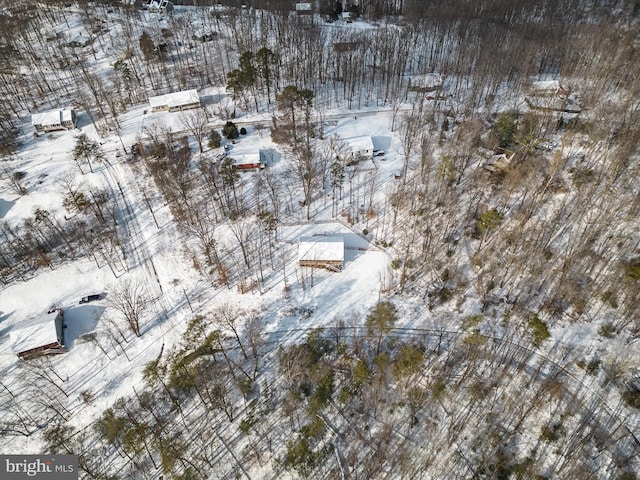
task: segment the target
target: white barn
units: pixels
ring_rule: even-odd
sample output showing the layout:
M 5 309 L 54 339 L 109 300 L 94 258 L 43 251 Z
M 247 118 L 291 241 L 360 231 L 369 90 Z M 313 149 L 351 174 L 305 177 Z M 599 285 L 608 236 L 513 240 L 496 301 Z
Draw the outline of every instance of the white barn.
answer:
M 340 237 L 329 237 L 317 235 L 308 237 L 301 237 L 299 241 L 298 262 L 300 266 L 316 268 L 324 268 L 333 271 L 341 271 L 344 266 L 344 240 Z
M 75 128 L 77 124 L 77 117 L 75 111 L 72 109 L 60 109 L 37 113 L 32 113 L 32 125 L 38 133 L 61 130 L 70 130 Z
M 64 344 L 64 314 L 62 309 L 52 309 L 42 316 L 24 322 L 10 332 L 10 341 L 12 349 L 20 358 L 28 357 L 40 354 L 53 354 L 64 353 L 66 350 Z
M 197 108 L 201 107 L 199 96 L 196 89 L 181 91 L 157 96 L 149 97 L 149 102 L 153 112 L 167 111 L 171 112 Z

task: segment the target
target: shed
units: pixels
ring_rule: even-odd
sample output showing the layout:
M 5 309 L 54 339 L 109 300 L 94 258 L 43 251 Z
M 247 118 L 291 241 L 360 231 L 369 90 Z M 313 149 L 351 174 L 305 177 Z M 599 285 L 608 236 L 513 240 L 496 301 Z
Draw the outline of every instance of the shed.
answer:
M 563 85 L 559 80 L 541 80 L 539 81 L 533 81 L 525 87 L 526 94 L 525 101 L 531 110 L 572 113 L 580 113 L 582 110 L 581 101 L 579 93 L 573 92 L 567 85 Z
M 298 261 L 300 266 L 316 268 L 322 268 L 337 272 L 342 270 L 344 266 L 344 241 L 342 237 L 328 237 L 321 235 L 306 237 L 300 237 L 299 242 Z
M 201 106 L 197 90 L 193 89 L 184 91 L 169 93 L 164 95 L 149 97 L 149 102 L 153 112 L 166 111 L 173 112 L 196 108 Z
M 58 354 L 66 352 L 64 344 L 64 314 L 62 309 L 51 309 L 44 315 L 24 322 L 10 332 L 10 341 L 12 349 L 20 358 L 29 357 L 42 354 Z
M 32 113 L 32 124 L 37 132 L 41 133 L 45 132 L 61 130 L 66 130 L 75 129 L 77 122 L 76 112 L 72 109 L 60 109 L 37 113 Z

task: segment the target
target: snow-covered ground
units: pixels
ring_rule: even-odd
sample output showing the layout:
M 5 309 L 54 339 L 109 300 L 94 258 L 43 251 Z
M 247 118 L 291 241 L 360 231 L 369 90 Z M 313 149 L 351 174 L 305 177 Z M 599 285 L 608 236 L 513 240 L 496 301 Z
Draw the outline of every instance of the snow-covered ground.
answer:
M 117 134 L 100 138 L 92 126 L 81 113 L 77 131 L 51 133 L 26 141 L 14 162 L 14 168 L 28 172 L 24 181 L 28 194 L 19 197 L 6 189 L 0 191 L 3 202 L 2 219 L 14 226 L 40 209 L 46 209 L 62 222 L 71 215 L 63 206 L 63 193 L 58 180 L 65 175 L 73 175 L 84 190 L 109 189 L 116 197 L 122 213 L 128 207 L 136 220 L 128 223 L 131 238 L 126 238 L 138 256 L 127 260 L 127 271 L 114 273 L 105 265 L 86 259 L 65 262 L 50 269 L 41 268 L 34 277 L 3 287 L 0 291 L 0 369 L 7 385 L 20 385 L 20 361 L 11 349 L 8 332 L 55 306 L 65 311 L 65 343 L 68 353 L 50 358 L 52 367 L 62 379 L 69 398 L 70 421 L 77 426 L 87 425 L 118 398 L 130 395 L 135 387 L 141 385 L 141 368 L 178 340 L 187 322 L 196 314 L 204 314 L 225 303 L 239 303 L 244 309 L 260 312 L 265 320 L 265 333 L 335 325 L 340 319 L 363 318 L 391 283 L 390 259 L 388 254 L 374 245 L 374 235 L 364 237 L 361 226 L 348 227 L 343 221 L 331 220 L 331 198 L 314 202 L 312 222 L 303 221 L 296 216 L 279 226 L 277 247 L 287 257 L 286 278 L 282 274 L 267 292 L 239 294 L 236 289 L 214 288 L 192 268 L 185 239 L 176 229 L 168 206 L 157 200 L 154 205 L 157 228 L 143 198 L 141 189 L 150 187 L 138 177 L 140 164 L 130 164 Z M 360 116 L 337 111 L 325 130 L 325 135 L 344 137 L 372 135 L 375 148 L 385 151 L 385 157 L 377 157 L 360 166 L 362 176 L 375 174 L 381 183 L 394 182 L 393 174 L 401 162 L 390 126 L 390 112 L 368 112 Z M 108 330 L 123 320 L 110 306 L 110 293 L 116 285 L 132 279 L 142 281 L 155 300 L 153 309 L 143 321 L 141 338 L 130 337 L 122 348 L 106 340 Z M 340 273 L 299 268 L 296 264 L 298 238 L 316 234 L 339 236 L 345 241 L 345 267 Z M 155 125 L 181 130 L 180 113 L 145 113 L 146 104 L 126 111 L 119 119 L 121 127 L 118 133 L 127 148 Z M 71 155 L 79 132 L 101 142 L 107 161 L 93 166 L 94 173 L 80 173 Z M 248 132 L 230 149 L 229 156 L 255 153 L 257 148 L 278 148 L 270 139 L 269 130 L 257 132 L 250 124 L 263 119 L 243 117 Z M 38 452 L 42 448 L 36 437 L 14 437 L 0 447 L 0 451 Z M 91 294 L 103 294 L 104 299 L 79 306 L 80 298 Z M 314 313 L 306 320 L 290 313 L 295 308 L 308 309 Z M 292 336 L 281 335 L 283 342 L 299 341 L 305 335 L 300 332 Z M 90 404 L 81 401 L 81 395 L 90 392 L 93 398 Z M 222 242 L 232 242 L 232 238 L 221 229 Z M 282 159 L 276 170 L 285 168 L 286 159 Z M 89 338 L 95 334 L 100 346 Z M 254 173 L 243 173 L 244 181 Z
M 119 398 L 126 398 L 143 385 L 142 367 L 177 344 L 189 321 L 197 315 L 206 316 L 226 305 L 261 315 L 264 337 L 285 345 L 303 340 L 308 328 L 337 326 L 340 322 L 361 324 L 378 300 L 388 298 L 398 276 L 386 247 L 389 238 L 378 213 L 369 207 L 384 208 L 386 199 L 404 180 L 404 149 L 398 127 L 398 112 L 410 113 L 412 106 L 404 103 L 394 112 L 390 106 L 364 106 L 356 110 L 339 108 L 322 111 L 322 141 L 326 144 L 370 137 L 374 149 L 384 153 L 347 168 L 341 191 L 319 191 L 310 207 L 311 220 L 306 220 L 300 188 L 288 190 L 281 202 L 292 207 L 280 220 L 274 247 L 277 267 L 267 273 L 265 283 L 242 294 L 238 285 L 222 286 L 194 267 L 196 255 L 193 238 L 178 228 L 171 209 L 146 173 L 143 161 L 132 161 L 124 150 L 162 128 L 186 134 L 181 113 L 152 112 L 146 103 L 128 109 L 118 117 L 119 129 L 99 134 L 86 114 L 81 111 L 77 130 L 34 136 L 26 127 L 17 156 L 7 163 L 13 171 L 27 172 L 22 182 L 28 193 L 18 196 L 3 183 L 0 187 L 0 220 L 15 228 L 38 209 L 50 212 L 61 223 L 76 215 L 65 209 L 62 179 L 71 177 L 86 192 L 104 189 L 111 193 L 117 205 L 117 221 L 126 255 L 122 268 L 113 271 L 106 263 L 84 257 L 41 267 L 36 274 L 0 288 L 0 374 L 3 383 L 17 398 L 27 398 L 30 386 L 23 379 L 26 366 L 11 349 L 9 332 L 55 306 L 65 311 L 67 353 L 49 358 L 43 369 L 54 372 L 66 394 L 67 420 L 76 427 L 86 427 Z M 403 295 L 398 305 L 402 320 L 399 327 L 456 331 L 465 317 L 479 314 L 483 306 L 475 287 L 471 283 L 456 303 L 437 306 L 429 312 L 425 293 Z M 587 361 L 603 350 L 604 339 L 597 334 L 598 325 L 560 321 L 551 327 L 552 339 L 535 354 L 559 362 L 578 353 Z M 279 151 L 269 170 L 285 178 L 292 161 L 271 139 L 269 128 L 255 128 L 260 124 L 269 125 L 271 112 L 255 114 L 240 111 L 235 123 L 248 131 L 229 147 L 228 156 L 237 158 L 255 156 L 260 148 Z M 340 273 L 302 268 L 297 265 L 297 243 L 300 238 L 317 235 L 343 239 L 345 246 L 345 267 Z M 152 299 L 152 307 L 142 319 L 140 338 L 132 336 L 111 302 L 113 290 L 130 281 L 141 282 Z M 107 160 L 81 174 L 71 156 L 77 137 L 81 132 L 100 143 Z M 222 109 L 233 110 L 233 103 L 223 87 L 208 87 L 198 93 L 212 115 L 208 125 L 219 130 L 223 126 Z M 0 439 L 0 452 L 38 453 L 43 449 L 40 435 L 8 436 Z M 238 251 L 238 245 L 227 224 L 216 225 L 216 239 L 223 252 Z M 632 364 L 637 363 L 637 340 L 620 344 L 613 355 Z M 208 161 L 220 155 L 224 149 L 208 150 L 199 155 L 195 139 L 189 134 L 193 170 L 198 159 Z M 116 56 L 99 50 L 92 66 L 96 72 L 105 71 Z M 499 338 L 509 328 L 497 322 L 483 325 L 482 332 Z M 256 172 L 242 172 L 240 180 L 249 199 Z M 102 300 L 79 305 L 82 296 L 102 294 Z M 84 32 L 75 25 L 66 34 L 71 40 Z M 456 111 L 456 100 L 446 99 L 446 111 Z M 508 108 L 514 103 L 505 96 L 499 110 Z M 353 29 L 374 28 L 363 22 L 354 22 Z M 406 165 L 410 170 L 417 167 L 415 155 Z M 141 21 L 151 23 L 156 18 L 145 13 Z M 628 423 L 638 426 L 637 414 Z M 597 390 L 594 376 L 589 386 Z M 328 28 L 346 28 L 343 23 Z M 584 380 L 574 378 L 577 387 Z M 426 108 L 439 108 L 431 102 Z

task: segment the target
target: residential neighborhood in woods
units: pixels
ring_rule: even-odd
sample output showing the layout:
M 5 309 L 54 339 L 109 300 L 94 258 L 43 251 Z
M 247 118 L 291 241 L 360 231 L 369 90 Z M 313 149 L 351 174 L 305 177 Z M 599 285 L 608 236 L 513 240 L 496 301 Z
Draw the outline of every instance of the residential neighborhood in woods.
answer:
M 0 320 L 0 455 L 0 479 L 40 459 L 45 467 L 72 458 L 75 478 L 86 479 L 558 479 L 639 480 L 640 476 L 640 4 L 635 0 L 450 0 L 400 0 L 46 1 L 0 2 Z

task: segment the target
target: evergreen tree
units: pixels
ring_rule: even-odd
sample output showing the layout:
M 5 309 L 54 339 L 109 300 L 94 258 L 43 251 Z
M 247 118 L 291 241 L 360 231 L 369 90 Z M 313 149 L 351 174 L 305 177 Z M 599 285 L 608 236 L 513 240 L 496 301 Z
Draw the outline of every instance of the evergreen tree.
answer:
M 222 130 L 222 133 L 224 137 L 230 140 L 234 140 L 238 138 L 239 136 L 239 132 L 237 127 L 233 122 L 229 121 L 227 121 Z
M 219 148 L 221 145 L 221 137 L 220 133 L 216 130 L 212 130 L 209 134 L 208 140 L 208 144 L 209 148 Z

